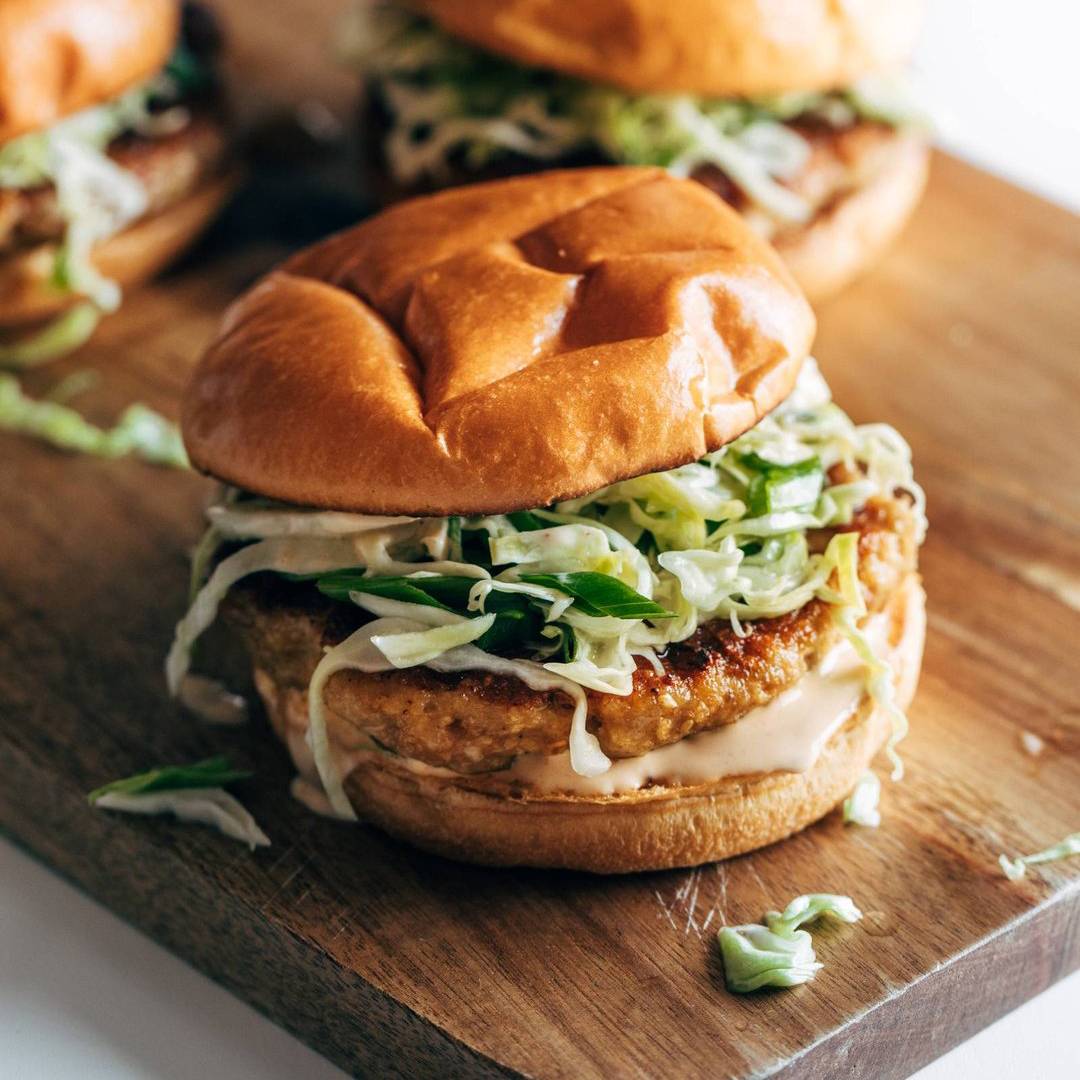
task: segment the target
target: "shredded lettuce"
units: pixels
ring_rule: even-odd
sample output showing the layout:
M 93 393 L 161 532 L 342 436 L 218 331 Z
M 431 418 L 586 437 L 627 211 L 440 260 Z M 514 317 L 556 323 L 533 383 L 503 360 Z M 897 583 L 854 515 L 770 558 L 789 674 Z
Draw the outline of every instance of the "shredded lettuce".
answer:
M 880 781 L 874 772 L 867 772 L 857 782 L 850 795 L 843 802 L 843 819 L 845 823 L 871 827 L 879 827 L 882 818 L 878 808 L 881 788 Z
M 225 757 L 217 757 L 190 765 L 164 766 L 104 785 L 88 794 L 89 803 L 98 808 L 138 814 L 156 814 L 171 813 L 181 820 L 211 825 L 229 837 L 248 844 L 253 851 L 256 846 L 269 846 L 269 840 L 246 809 L 230 794 L 223 789 L 225 785 L 251 776 L 251 772 L 233 769 Z
M 1037 853 L 1012 859 L 1003 854 L 999 856 L 999 864 L 1004 874 L 1012 881 L 1023 879 L 1029 865 L 1055 861 L 1080 854 L 1080 832 L 1069 835 L 1059 843 Z
M 136 403 L 128 407 L 113 428 L 103 429 L 89 422 L 75 410 L 59 402 L 46 399 L 35 400 L 24 395 L 15 376 L 0 374 L 0 429 L 31 436 L 61 449 L 106 458 L 134 455 L 152 464 L 184 469 L 189 466 L 179 431 L 175 424 L 144 405 Z
M 865 664 L 868 691 L 894 715 L 893 749 L 907 724 L 892 698 L 892 675 L 859 624 L 866 611 L 859 575 L 859 534 L 843 530 L 866 499 L 908 491 L 920 536 L 925 527 L 922 493 L 913 479 L 909 449 L 891 427 L 854 424 L 833 402 L 816 366 L 809 360 L 791 397 L 753 429 L 721 450 L 684 467 L 621 482 L 578 499 L 526 512 L 446 519 L 382 518 L 294 508 L 260 499 L 233 499 L 210 509 L 211 532 L 200 547 L 198 562 L 204 568 L 221 538 L 252 541 L 220 562 L 179 626 L 167 666 L 170 687 L 176 694 L 188 668 L 191 645 L 212 620 L 228 588 L 245 575 L 265 570 L 308 578 L 310 586 L 336 601 L 359 607 L 376 619 L 327 654 L 310 689 L 313 745 L 320 745 L 321 686 L 333 671 L 349 667 L 383 670 L 415 664 L 468 666 L 515 674 L 530 684 L 567 693 L 575 702 L 569 742 L 574 768 L 603 771 L 609 763 L 586 728 L 585 690 L 628 696 L 640 662 L 663 672 L 663 651 L 712 619 L 726 619 L 740 637 L 752 632 L 753 621 L 788 614 L 816 598 L 832 605 L 839 626 Z M 325 748 L 315 755 L 329 792 L 333 783 L 333 764 Z M 386 620 L 405 621 L 406 630 L 371 629 Z M 836 529 L 823 550 L 811 533 Z
M 833 93 L 795 93 L 750 100 L 696 98 L 688 95 L 637 95 L 514 63 L 451 38 L 431 23 L 390 3 L 358 2 L 344 28 L 343 56 L 365 74 L 391 118 L 385 148 L 391 170 L 402 183 L 445 174 L 458 157 L 475 167 L 508 153 L 544 162 L 580 153 L 599 154 L 618 163 L 662 166 L 684 176 L 703 164 L 718 166 L 762 211 L 779 223 L 800 223 L 809 217 L 814 207 L 784 184 L 799 172 L 811 154 L 809 143 L 788 122 L 802 117 L 840 128 L 862 117 L 897 126 L 923 122 L 923 116 L 894 77 L 886 84 L 869 80 Z
M 773 911 L 766 914 L 765 925 L 755 924 L 723 927 L 718 934 L 728 989 L 734 992 L 745 993 L 765 987 L 787 988 L 810 981 L 823 966 L 816 958 L 810 934 L 800 927 L 825 917 L 853 924 L 863 916 L 849 897 L 832 894 L 811 894 L 795 898 L 782 913 Z

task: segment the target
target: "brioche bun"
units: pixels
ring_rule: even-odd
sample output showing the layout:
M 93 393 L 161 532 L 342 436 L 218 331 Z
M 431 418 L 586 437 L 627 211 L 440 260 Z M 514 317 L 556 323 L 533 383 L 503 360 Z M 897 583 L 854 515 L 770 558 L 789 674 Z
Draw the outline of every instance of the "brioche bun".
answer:
M 797 0 L 575 0 L 469 0 L 409 0 L 407 6 L 433 19 L 449 34 L 521 63 L 557 71 L 636 92 L 679 93 L 725 97 L 757 96 L 790 91 L 828 90 L 845 86 L 865 75 L 896 68 L 909 58 L 922 18 L 923 0 Z
M 553 172 L 455 189 L 399 205 L 294 257 L 235 303 L 192 377 L 181 412 L 185 443 L 195 466 L 237 486 L 291 503 L 363 512 L 440 516 L 530 508 L 591 492 L 620 479 L 682 465 L 736 438 L 783 400 L 793 386 L 815 330 L 812 313 L 778 256 L 728 206 L 701 186 L 654 169 L 600 168 Z
M 134 286 L 155 275 L 193 242 L 212 220 L 236 187 L 238 176 L 234 173 L 226 173 L 207 180 L 185 197 L 160 211 L 136 222 L 94 248 L 91 259 L 100 273 L 124 287 Z M 79 301 L 79 297 L 53 286 L 51 280 L 57 248 L 56 244 L 42 244 L 0 259 L 0 326 L 15 328 L 52 317 Z
M 741 854 L 785 838 L 820 819 L 847 796 L 891 733 L 889 714 L 867 698 L 831 737 L 812 767 L 804 773 L 779 772 L 729 777 L 707 784 L 650 787 L 611 796 L 505 794 L 484 788 L 482 779 L 464 775 L 459 780 L 425 770 L 415 771 L 393 755 L 377 752 L 352 755 L 356 763 L 344 779 L 345 792 L 360 818 L 418 847 L 451 858 L 472 863 L 574 869 L 602 873 L 623 873 L 697 865 Z M 925 630 L 925 596 L 916 574 L 910 574 L 891 598 L 888 649 L 898 703 L 904 708 L 913 697 L 919 675 Z M 257 682 L 275 732 L 287 743 L 297 736 L 288 696 L 264 673 Z
M 901 133 L 896 134 L 872 174 L 818 213 L 806 226 L 782 233 L 773 239 L 773 244 L 808 298 L 815 303 L 831 297 L 871 267 L 894 241 L 913 213 L 924 191 L 929 170 L 930 148 L 923 135 Z
M 49 126 L 65 116 L 108 100 L 155 75 L 165 65 L 178 35 L 180 5 L 174 0 L 5 0 L 0 6 L 0 143 Z

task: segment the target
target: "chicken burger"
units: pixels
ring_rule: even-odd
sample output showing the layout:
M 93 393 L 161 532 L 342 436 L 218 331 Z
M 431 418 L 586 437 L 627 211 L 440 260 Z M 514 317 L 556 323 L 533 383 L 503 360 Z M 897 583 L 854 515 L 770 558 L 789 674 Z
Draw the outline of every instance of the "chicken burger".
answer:
M 812 301 L 834 293 L 879 256 L 908 218 L 924 187 L 928 157 L 926 125 L 899 78 L 922 18 L 922 0 L 861 0 L 857 3 L 759 0 L 484 0 L 362 0 L 347 28 L 344 51 L 366 79 L 367 172 L 384 199 L 481 178 L 565 165 L 610 163 L 663 166 L 677 176 L 690 176 L 716 191 L 777 247 Z
M 343 818 L 359 817 L 420 846 L 461 860 L 619 872 L 699 864 L 763 846 L 815 822 L 848 794 L 882 746 L 894 755 L 920 664 L 924 604 L 915 563 L 925 519 L 906 444 L 890 426 L 854 424 L 835 403 L 811 358 L 814 317 L 780 259 L 729 206 L 703 186 L 658 169 L 619 167 L 559 171 L 465 187 L 403 203 L 292 258 L 235 303 L 195 372 L 182 410 L 183 433 L 192 462 L 224 483 L 197 554 L 195 602 L 179 625 L 166 670 L 173 693 L 206 704 L 206 682 L 188 673 L 191 645 L 221 610 L 245 639 L 268 716 L 298 765 L 297 795 Z
M 213 65 L 217 47 L 217 32 L 204 9 L 170 0 L 12 0 L 0 6 L 0 366 L 27 367 L 77 347 L 89 336 L 101 316 L 119 306 L 121 289 L 155 273 L 189 244 L 221 206 L 232 186 L 227 138 Z

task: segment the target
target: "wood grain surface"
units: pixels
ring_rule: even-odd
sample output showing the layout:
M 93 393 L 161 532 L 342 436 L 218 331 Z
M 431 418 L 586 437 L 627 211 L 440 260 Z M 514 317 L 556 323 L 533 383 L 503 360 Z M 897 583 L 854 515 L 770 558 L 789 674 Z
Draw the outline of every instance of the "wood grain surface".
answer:
M 856 419 L 892 422 L 911 440 L 933 523 L 921 560 L 931 607 L 927 653 L 900 785 L 884 784 L 882 828 L 852 829 L 833 816 L 782 845 L 701 870 L 618 878 L 465 868 L 405 849 L 369 829 L 316 819 L 286 796 L 290 767 L 258 715 L 245 729 L 205 729 L 165 698 L 161 663 L 186 595 L 186 549 L 197 536 L 206 480 L 135 464 L 71 458 L 9 436 L 0 437 L 0 821 L 7 833 L 100 900 L 355 1074 L 410 1076 L 904 1076 L 1080 965 L 1080 859 L 1036 868 L 1018 884 L 1001 876 L 996 855 L 1037 850 L 1080 827 L 1080 302 L 1080 220 L 950 159 L 938 157 L 928 198 L 902 243 L 879 269 L 824 311 L 817 353 L 839 401 Z M 27 380 L 37 392 L 73 369 L 95 368 L 103 379 L 78 403 L 102 421 L 136 398 L 173 414 L 185 375 L 229 298 L 288 248 L 348 219 L 359 207 L 341 190 L 261 167 L 231 215 L 180 269 L 132 297 L 81 354 Z M 156 762 L 188 760 L 226 751 L 258 774 L 237 790 L 274 842 L 255 854 L 207 830 L 89 811 L 85 791 Z M 713 932 L 816 889 L 850 893 L 867 914 L 862 924 L 815 935 L 824 970 L 811 985 L 738 998 L 725 992 Z M 226 3 L 238 49 L 238 86 L 252 116 L 264 100 L 341 92 L 338 75 L 293 84 L 287 42 L 302 31 L 301 8 L 325 17 L 333 5 L 282 4 L 278 24 Z M 1018 738 L 1027 729 L 1047 741 L 1040 757 L 1026 756 Z M 220 664 L 239 679 L 238 657 Z

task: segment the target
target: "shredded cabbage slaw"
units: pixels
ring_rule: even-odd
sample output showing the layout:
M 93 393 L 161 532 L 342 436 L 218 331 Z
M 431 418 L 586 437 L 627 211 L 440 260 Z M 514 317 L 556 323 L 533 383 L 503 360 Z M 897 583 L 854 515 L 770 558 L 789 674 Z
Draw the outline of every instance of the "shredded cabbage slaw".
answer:
M 816 597 L 834 605 L 838 625 L 866 664 L 868 691 L 894 715 L 893 747 L 906 722 L 893 701 L 889 667 L 876 655 L 857 623 L 866 610 L 858 580 L 858 534 L 837 531 L 822 552 L 812 551 L 808 531 L 850 524 L 856 509 L 873 496 L 909 492 L 920 537 L 925 529 L 924 497 L 913 477 L 909 447 L 892 428 L 880 424 L 856 425 L 835 405 L 815 363 L 808 360 L 789 399 L 742 437 L 698 462 L 617 483 L 585 497 L 528 512 L 469 518 L 382 518 L 294 507 L 233 493 L 209 511 L 210 531 L 199 546 L 195 599 L 178 628 L 166 667 L 170 691 L 181 695 L 195 639 L 210 625 L 227 590 L 248 574 L 265 571 L 307 577 L 310 586 L 375 617 L 324 656 L 309 690 L 310 742 L 332 806 L 349 816 L 331 754 L 321 690 L 332 672 L 347 666 L 370 671 L 425 665 L 441 670 L 486 669 L 516 676 L 532 688 L 565 692 L 575 705 L 568 739 L 572 765 L 582 775 L 598 775 L 611 765 L 586 725 L 586 690 L 628 696 L 639 662 L 662 671 L 665 647 L 688 638 L 706 620 L 725 619 L 739 635 L 749 634 L 751 622 L 797 610 Z M 202 578 L 213 554 L 223 542 L 244 545 L 220 560 L 206 582 Z M 833 484 L 829 471 L 840 464 L 857 480 Z
M 809 201 L 783 184 L 801 171 L 811 151 L 808 142 L 787 123 L 799 117 L 841 128 L 861 117 L 896 126 L 925 125 L 925 119 L 896 78 L 870 80 L 836 93 L 791 93 L 753 100 L 703 99 L 686 95 L 632 94 L 517 64 L 455 40 L 424 19 L 390 4 L 361 0 L 344 26 L 343 55 L 367 77 L 390 117 L 384 146 L 390 170 L 403 183 L 444 175 L 456 155 L 475 168 L 510 152 L 545 163 L 580 153 L 598 153 L 618 163 L 662 166 L 684 177 L 702 164 L 716 165 L 775 223 L 789 225 L 805 222 L 814 210 Z

